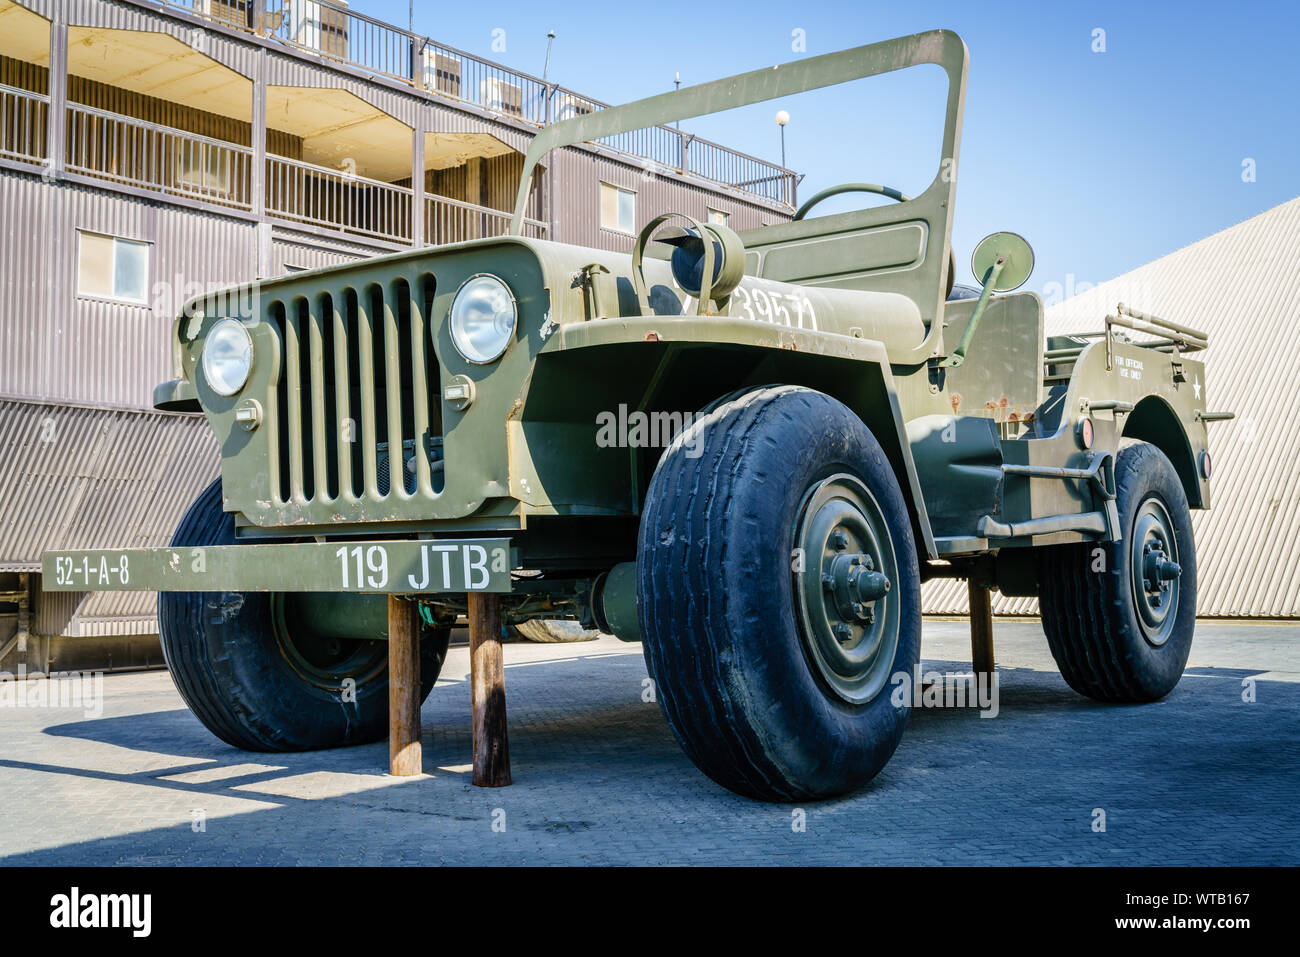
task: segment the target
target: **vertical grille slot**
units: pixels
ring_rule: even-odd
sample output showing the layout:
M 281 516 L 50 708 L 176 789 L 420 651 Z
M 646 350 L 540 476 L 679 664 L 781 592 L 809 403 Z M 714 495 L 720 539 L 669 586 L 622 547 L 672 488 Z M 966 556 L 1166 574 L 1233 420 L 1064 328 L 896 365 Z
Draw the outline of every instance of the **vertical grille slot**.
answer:
M 309 499 L 318 495 L 328 500 L 334 499 L 329 490 L 329 477 L 327 469 L 327 452 L 331 433 L 326 420 L 326 394 L 327 374 L 325 366 L 325 323 L 323 309 L 328 296 L 316 296 L 310 302 L 302 301 L 303 319 L 307 326 L 308 349 L 307 353 L 306 372 L 310 388 L 310 428 L 306 436 L 310 467 L 307 474 L 305 494 Z
M 287 339 L 285 306 L 282 301 L 270 301 L 267 306 L 267 317 L 276 330 L 281 344 L 280 365 L 276 375 L 277 380 L 274 415 L 270 417 L 275 426 L 268 438 L 268 465 L 267 472 L 273 500 L 281 504 L 287 500 L 289 485 L 288 463 L 284 439 L 290 430 L 290 423 L 287 399 L 286 346 Z
M 357 437 L 349 383 L 357 381 L 351 371 L 350 345 L 355 342 L 355 292 L 349 288 L 335 287 L 330 292 L 333 331 L 332 336 L 333 353 L 335 437 L 337 452 L 337 476 L 336 497 L 348 499 L 355 497 L 360 483 L 354 478 L 352 453 Z
M 409 338 L 411 357 L 410 365 L 412 380 L 413 414 L 412 426 L 417 448 L 415 459 L 417 488 L 420 494 L 429 495 L 443 491 L 445 474 L 441 458 L 441 430 L 440 377 L 435 361 L 431 370 L 432 351 L 427 348 L 428 320 L 431 310 L 435 285 L 433 277 L 427 274 L 421 278 L 417 289 L 412 289 L 404 282 L 410 317 Z M 430 461 L 436 438 L 438 456 L 436 472 Z M 430 394 L 437 421 L 431 423 Z M 421 454 L 420 445 L 425 444 L 428 449 L 428 454 Z
M 405 487 L 404 476 L 405 458 L 403 440 L 409 434 L 403 425 L 403 351 L 409 352 L 409 343 L 405 347 L 399 331 L 400 317 L 402 310 L 397 294 L 399 283 L 394 282 L 381 291 L 383 315 L 383 358 L 384 362 L 383 379 L 385 386 L 386 410 L 386 430 L 385 441 L 388 447 L 388 467 L 386 471 L 390 487 L 380 489 L 384 495 L 393 494 L 404 501 L 412 497 Z M 406 311 L 409 322 L 409 297 Z
M 361 413 L 358 448 L 362 462 L 364 497 L 374 500 L 381 499 L 377 471 L 377 448 L 379 440 L 377 430 L 376 376 L 375 371 L 377 357 L 375 348 L 374 319 L 381 314 L 382 302 L 378 311 L 375 307 L 378 289 L 373 286 L 357 295 L 357 325 L 359 344 L 358 358 L 359 388 L 359 401 Z

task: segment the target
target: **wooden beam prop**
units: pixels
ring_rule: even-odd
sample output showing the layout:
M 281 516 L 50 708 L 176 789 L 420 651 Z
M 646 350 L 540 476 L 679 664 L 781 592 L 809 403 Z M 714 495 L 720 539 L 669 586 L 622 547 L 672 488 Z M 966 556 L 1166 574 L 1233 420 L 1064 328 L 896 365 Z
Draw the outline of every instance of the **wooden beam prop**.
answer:
M 968 586 L 973 670 L 977 677 L 981 674 L 992 675 L 994 669 L 993 630 L 990 589 L 970 579 Z
M 502 787 L 512 784 L 509 762 L 499 596 L 491 593 L 469 592 L 468 596 L 473 724 L 473 784 L 482 787 Z
M 422 773 L 422 756 L 420 718 L 420 663 L 419 642 L 420 624 L 418 603 L 388 595 L 389 717 L 390 774 L 396 776 L 412 776 Z

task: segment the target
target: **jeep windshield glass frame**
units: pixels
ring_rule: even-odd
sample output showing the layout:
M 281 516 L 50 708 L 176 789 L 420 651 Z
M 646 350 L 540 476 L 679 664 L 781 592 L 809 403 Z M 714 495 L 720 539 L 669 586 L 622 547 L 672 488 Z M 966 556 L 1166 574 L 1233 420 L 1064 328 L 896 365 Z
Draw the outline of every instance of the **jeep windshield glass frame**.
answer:
M 920 263 L 906 274 L 893 277 L 902 291 L 916 301 L 930 330 L 923 341 L 906 355 L 891 357 L 900 362 L 919 362 L 942 353 L 942 311 L 947 285 L 950 241 L 969 54 L 962 39 L 949 30 L 936 30 L 794 61 L 662 94 L 553 123 L 536 136 L 525 155 L 510 233 L 521 236 L 525 210 L 537 166 L 552 149 L 591 142 L 620 133 L 659 126 L 925 64 L 939 65 L 948 78 L 941 156 L 933 181 L 921 194 L 895 207 L 887 215 L 892 219 L 920 220 L 926 223 L 925 253 Z M 822 235 L 832 226 L 837 233 L 880 223 L 879 207 L 768 226 L 763 232 L 763 244 L 794 242 Z

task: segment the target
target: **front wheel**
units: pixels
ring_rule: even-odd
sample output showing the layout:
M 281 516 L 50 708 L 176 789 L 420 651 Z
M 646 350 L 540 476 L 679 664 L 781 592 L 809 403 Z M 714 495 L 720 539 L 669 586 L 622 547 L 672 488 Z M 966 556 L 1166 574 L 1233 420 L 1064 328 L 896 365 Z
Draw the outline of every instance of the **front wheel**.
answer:
M 157 603 L 163 654 L 176 686 L 189 708 L 212 733 L 233 746 L 252 751 L 293 752 L 372 742 L 386 737 L 388 722 L 387 641 L 342 638 L 313 629 L 303 596 L 250 592 L 161 592 Z M 219 479 L 197 497 L 181 521 L 170 545 L 176 549 L 235 543 L 233 516 L 223 512 Z M 423 626 L 420 644 L 421 700 L 428 695 L 440 671 L 448 646 L 451 628 Z
M 909 680 L 919 659 L 920 623 L 918 567 L 908 508 L 883 449 L 858 417 L 838 400 L 806 388 L 776 385 L 733 398 L 702 414 L 666 451 L 649 486 L 637 548 L 639 611 L 647 664 L 664 716 L 689 757 L 712 779 L 741 795 L 779 801 L 825 798 L 861 787 L 886 764 L 901 739 L 910 711 L 910 697 L 893 695 L 900 673 Z
M 1120 702 L 1151 702 L 1169 693 L 1181 678 L 1192 645 L 1196 605 L 1196 554 L 1187 500 L 1177 473 L 1168 458 L 1152 444 L 1133 442 L 1121 448 L 1116 460 L 1116 500 L 1123 538 L 1110 544 L 1076 543 L 1044 548 L 1039 568 L 1040 612 L 1050 649 L 1066 682 L 1079 693 L 1098 700 Z

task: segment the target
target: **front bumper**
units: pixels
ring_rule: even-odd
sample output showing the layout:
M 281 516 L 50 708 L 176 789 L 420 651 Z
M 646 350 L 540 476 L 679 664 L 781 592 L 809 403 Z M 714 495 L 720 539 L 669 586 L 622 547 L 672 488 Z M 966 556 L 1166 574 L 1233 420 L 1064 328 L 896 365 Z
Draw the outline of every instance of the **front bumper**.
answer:
M 511 569 L 514 564 L 509 538 L 476 538 L 451 540 L 228 545 L 199 547 L 50 551 L 42 556 L 43 588 L 48 591 L 314 592 L 391 593 L 419 594 L 511 591 Z

